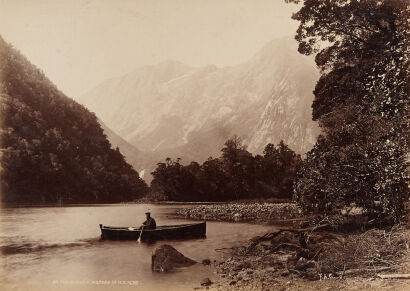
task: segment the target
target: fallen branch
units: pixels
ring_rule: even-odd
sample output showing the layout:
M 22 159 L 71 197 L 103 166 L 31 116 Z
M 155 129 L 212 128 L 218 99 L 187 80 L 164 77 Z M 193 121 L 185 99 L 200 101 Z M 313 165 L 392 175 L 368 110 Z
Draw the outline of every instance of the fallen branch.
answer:
M 262 242 L 271 240 L 280 234 L 284 232 L 290 232 L 298 234 L 307 232 L 311 232 L 327 228 L 331 225 L 329 224 L 324 224 L 322 225 L 300 229 L 286 228 L 280 229 L 277 231 L 269 233 L 267 233 L 264 235 L 255 239 L 248 247 L 246 253 L 246 254 L 250 252 L 257 245 Z
M 384 274 L 384 275 L 382 274 L 377 275 L 382 279 L 410 279 L 410 274 Z
M 272 219 L 268 221 L 271 223 L 280 223 L 295 222 L 306 221 L 310 221 L 316 216 L 304 216 L 306 217 L 301 217 L 289 219 Z
M 342 277 L 346 275 L 357 275 L 367 273 L 382 272 L 386 271 L 390 271 L 393 269 L 389 267 L 380 267 L 382 268 L 366 269 L 353 269 L 345 270 L 342 272 L 337 272 L 336 275 Z
M 225 248 L 219 248 L 213 249 L 218 252 L 223 252 L 225 250 L 232 250 L 239 249 L 242 247 L 238 247 L 234 246 L 235 247 Z
M 301 249 L 301 247 L 295 244 L 287 243 L 282 243 L 278 245 L 274 248 L 269 251 L 274 252 L 282 248 L 286 248 L 295 250 L 300 251 Z

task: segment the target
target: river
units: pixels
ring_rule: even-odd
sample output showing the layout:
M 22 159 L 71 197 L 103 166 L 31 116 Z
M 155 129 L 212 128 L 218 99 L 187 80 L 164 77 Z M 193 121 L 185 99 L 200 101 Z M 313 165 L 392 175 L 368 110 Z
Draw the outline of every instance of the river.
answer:
M 34 207 L 2 208 L 0 216 L 0 244 L 1 250 L 0 273 L 0 284 L 14 290 L 114 290 L 190 290 L 194 287 L 200 287 L 199 282 L 206 277 L 215 278 L 213 266 L 206 266 L 199 264 L 167 274 L 151 272 L 151 254 L 162 242 L 149 245 L 132 241 L 101 241 L 99 224 L 119 226 L 139 226 L 145 219 L 145 211 L 150 210 L 158 225 L 185 223 L 190 221 L 172 218 L 172 214 L 177 207 L 187 207 L 183 205 L 113 204 L 111 205 L 91 205 L 56 207 Z M 166 241 L 188 257 L 200 262 L 204 259 L 223 260 L 228 255 L 215 251 L 215 249 L 243 244 L 252 237 L 272 230 L 272 226 L 254 225 L 241 223 L 207 222 L 206 238 L 180 241 Z

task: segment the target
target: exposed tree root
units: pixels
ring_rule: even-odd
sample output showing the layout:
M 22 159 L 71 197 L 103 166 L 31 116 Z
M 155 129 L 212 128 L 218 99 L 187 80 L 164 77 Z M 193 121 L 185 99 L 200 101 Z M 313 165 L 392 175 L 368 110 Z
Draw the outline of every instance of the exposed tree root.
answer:
M 340 234 L 328 231 L 334 229 L 331 224 L 327 223 L 311 227 L 295 229 L 289 228 L 283 228 L 256 238 L 243 250 L 242 255 L 258 255 L 262 252 L 264 256 L 282 253 L 289 254 L 286 264 L 287 270 L 302 277 L 315 280 L 324 275 L 331 275 L 335 277 L 341 277 L 349 275 L 374 274 L 384 271 L 395 271 L 399 263 L 399 259 L 410 252 L 406 247 L 410 240 L 404 229 L 397 227 L 389 231 L 373 229 L 362 233 Z M 270 244 L 261 244 L 264 242 L 270 242 Z

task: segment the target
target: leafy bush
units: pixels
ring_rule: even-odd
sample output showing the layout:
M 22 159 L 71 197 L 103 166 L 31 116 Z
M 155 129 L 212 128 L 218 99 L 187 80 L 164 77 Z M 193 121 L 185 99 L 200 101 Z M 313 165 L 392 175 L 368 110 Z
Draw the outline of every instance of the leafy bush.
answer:
M 400 0 L 395 1 L 383 0 L 352 1 L 348 0 L 328 1 L 313 1 L 305 0 L 301 9 L 292 17 L 300 22 L 296 37 L 299 43 L 299 51 L 305 55 L 316 54 L 316 63 L 321 70 L 322 75 L 315 88 L 315 99 L 313 103 L 313 119 L 318 121 L 323 130 L 323 134 L 318 140 L 314 148 L 309 152 L 295 183 L 295 198 L 306 212 L 332 214 L 350 206 L 362 207 L 363 211 L 378 221 L 398 222 L 406 216 L 404 204 L 409 199 L 409 165 L 408 161 L 410 128 L 410 99 L 408 95 L 409 61 L 408 32 L 410 28 L 408 20 L 409 14 L 408 1 Z

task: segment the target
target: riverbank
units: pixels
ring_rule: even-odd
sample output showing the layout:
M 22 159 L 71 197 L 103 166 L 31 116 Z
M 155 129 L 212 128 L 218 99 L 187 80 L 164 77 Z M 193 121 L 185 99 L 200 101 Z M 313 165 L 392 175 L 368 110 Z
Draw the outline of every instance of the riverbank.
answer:
M 198 220 L 207 220 L 233 222 L 244 222 L 260 224 L 271 224 L 282 228 L 283 232 L 279 230 L 269 234 L 266 239 L 260 237 L 250 238 L 249 244 L 233 248 L 229 246 L 219 250 L 227 255 L 226 259 L 216 263 L 215 268 L 219 279 L 207 288 L 211 290 L 369 290 L 410 290 L 410 280 L 391 280 L 379 278 L 379 274 L 410 273 L 410 230 L 404 226 L 394 228 L 390 230 L 371 229 L 363 232 L 334 232 L 326 228 L 319 230 L 314 227 L 300 231 L 300 221 L 309 219 L 303 217 L 300 210 L 294 203 L 262 203 L 258 202 L 246 203 L 229 203 L 202 205 L 194 205 L 176 210 L 175 216 L 182 218 Z M 302 237 L 306 243 L 301 242 Z
M 198 205 L 177 209 L 174 214 L 176 217 L 194 220 L 223 221 L 228 222 L 243 222 L 263 224 L 278 224 L 289 223 L 302 218 L 301 210 L 295 203 L 273 203 L 249 202 L 247 203 L 239 202 L 214 204 L 202 205 Z
M 210 290 L 347 290 L 410 290 L 410 280 L 402 279 L 398 280 L 381 278 L 380 275 L 393 274 L 410 274 L 410 230 L 402 227 L 395 227 L 389 231 L 372 229 L 365 232 L 344 235 L 325 232 L 321 234 L 316 234 L 309 231 L 311 243 L 316 248 L 314 256 L 307 256 L 297 259 L 296 254 L 301 254 L 298 244 L 299 235 L 293 235 L 289 232 L 282 232 L 268 240 L 260 240 L 260 237 L 254 239 L 247 245 L 240 247 L 220 249 L 230 255 L 226 260 L 216 263 L 216 272 L 220 277 L 210 288 Z M 313 248 L 309 246 L 302 250 L 308 252 Z

